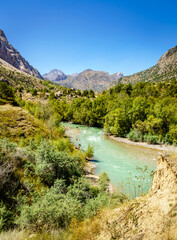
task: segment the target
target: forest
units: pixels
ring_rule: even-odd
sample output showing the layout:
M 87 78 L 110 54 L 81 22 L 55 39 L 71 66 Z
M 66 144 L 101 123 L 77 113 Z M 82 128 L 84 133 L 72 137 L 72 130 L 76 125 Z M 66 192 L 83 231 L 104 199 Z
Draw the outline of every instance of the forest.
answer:
M 50 112 L 57 115 L 60 119 L 60 121 L 67 121 L 84 125 L 93 126 L 104 128 L 105 133 L 121 137 L 126 137 L 134 141 L 142 141 L 154 144 L 177 144 L 177 82 L 175 79 L 168 82 L 158 83 L 141 82 L 137 83 L 133 86 L 130 84 L 119 84 L 114 87 L 99 94 L 95 98 L 95 93 L 87 91 L 85 91 L 81 94 L 78 90 L 72 90 L 67 93 L 71 96 L 69 101 L 65 95 L 59 101 L 51 90 L 49 98 L 50 100 L 48 106 L 43 106 L 21 101 L 21 105 L 28 110 L 35 116 L 40 119 L 45 119 L 46 117 L 44 113 Z M 76 96 L 72 97 L 75 91 Z

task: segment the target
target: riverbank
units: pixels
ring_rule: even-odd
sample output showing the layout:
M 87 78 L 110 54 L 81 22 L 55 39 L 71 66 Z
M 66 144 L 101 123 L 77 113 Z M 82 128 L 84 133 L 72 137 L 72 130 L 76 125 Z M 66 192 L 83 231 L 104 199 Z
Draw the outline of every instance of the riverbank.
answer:
M 117 142 L 123 143 L 131 145 L 139 146 L 147 148 L 152 149 L 168 152 L 173 152 L 177 153 L 177 146 L 164 144 L 150 144 L 146 142 L 135 142 L 127 138 L 116 137 L 116 136 L 109 134 L 105 134 L 105 135 L 107 138 Z M 66 133 L 66 135 L 71 137 L 72 138 L 76 140 L 78 140 L 78 136 L 80 132 L 79 128 L 72 129 L 74 128 L 64 126 Z
M 98 184 L 99 176 L 94 173 L 94 169 L 96 168 L 95 164 L 91 161 L 93 160 L 87 160 L 86 158 L 86 163 L 84 168 L 85 172 L 85 174 L 86 178 L 90 180 L 93 185 L 97 186 Z M 80 130 L 79 128 L 73 128 L 66 126 L 62 126 L 64 127 L 66 136 L 69 137 L 77 149 L 78 147 L 77 145 L 76 147 L 76 142 L 79 141 L 78 134 L 79 136 Z M 114 193 L 117 189 L 113 184 L 109 183 L 108 190 L 110 194 Z
M 94 163 L 92 161 L 86 160 L 86 164 L 84 168 L 86 175 L 86 177 L 95 183 L 97 182 L 99 178 L 98 176 L 94 174 L 94 170 L 96 167 Z M 79 139 L 78 136 L 80 132 L 80 129 L 78 128 L 73 128 L 66 126 L 62 126 L 64 127 L 66 136 L 69 137 L 77 149 L 78 147 L 76 143 Z
M 139 172 L 138 167 L 143 169 L 147 166 L 147 173 L 148 175 L 145 181 L 145 185 L 144 192 L 148 192 L 151 185 L 151 181 L 150 172 L 155 171 L 157 163 L 157 157 L 161 154 L 171 154 L 163 151 L 161 147 L 157 149 L 157 146 L 152 146 L 154 147 L 150 148 L 148 143 L 146 148 L 141 146 L 136 143 L 129 141 L 130 142 L 121 141 L 123 142 L 114 141 L 110 138 L 105 136 L 103 129 L 98 128 L 94 127 L 90 127 L 77 124 L 67 123 L 63 123 L 62 126 L 64 126 L 66 131 L 66 135 L 70 138 L 71 142 L 75 145 L 78 150 L 79 148 L 85 152 L 89 145 L 94 147 L 94 158 L 90 162 L 89 158 L 85 167 L 86 174 L 88 178 L 92 180 L 97 181 L 99 175 L 103 172 L 107 173 L 113 186 L 121 186 L 122 184 L 126 184 L 126 192 L 129 194 L 133 194 L 132 189 L 128 184 L 131 177 L 133 180 L 133 184 L 138 187 L 137 184 L 138 184 L 135 178 Z
M 177 147 L 173 145 L 159 144 L 149 144 L 146 142 L 136 142 L 132 141 L 127 138 L 115 137 L 117 136 L 111 135 L 106 135 L 106 137 L 114 141 L 123 143 L 132 145 L 139 146 L 152 149 L 159 150 L 167 152 L 173 152 L 177 154 Z

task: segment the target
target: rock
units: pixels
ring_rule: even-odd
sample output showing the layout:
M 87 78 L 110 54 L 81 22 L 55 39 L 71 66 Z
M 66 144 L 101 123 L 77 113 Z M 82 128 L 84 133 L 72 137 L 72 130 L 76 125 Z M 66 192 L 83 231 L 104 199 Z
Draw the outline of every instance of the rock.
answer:
M 37 235 L 35 234 L 31 234 L 29 237 L 29 239 L 32 239 L 37 237 Z
M 66 75 L 61 71 L 56 69 L 55 69 L 46 74 L 44 74 L 43 77 L 64 87 L 67 87 L 73 89 L 88 90 L 93 90 L 97 92 L 99 92 L 109 87 L 111 83 L 123 77 L 123 73 L 118 72 L 112 75 L 111 76 L 108 72 L 102 71 L 95 71 L 91 69 L 84 70 L 84 71 L 78 74 Z
M 55 70 L 51 70 L 50 72 L 43 75 L 43 78 L 47 79 L 53 82 L 58 82 L 66 79 L 67 77 L 61 70 L 53 69 Z
M 34 76 L 38 78 L 44 79 L 43 78 L 38 71 L 31 66 L 20 54 L 8 41 L 3 31 L 1 29 L 0 32 L 0 58 L 2 59 L 13 66 L 14 67 L 24 72 Z

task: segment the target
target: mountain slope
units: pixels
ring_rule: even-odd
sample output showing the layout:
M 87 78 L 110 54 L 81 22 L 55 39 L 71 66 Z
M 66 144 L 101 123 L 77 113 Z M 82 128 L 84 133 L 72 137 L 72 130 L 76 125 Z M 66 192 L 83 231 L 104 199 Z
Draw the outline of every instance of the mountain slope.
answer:
M 133 84 L 137 82 L 152 82 L 167 81 L 175 78 L 176 80 L 177 76 L 177 46 L 173 47 L 175 48 L 172 48 L 165 53 L 159 60 L 156 65 L 144 71 L 139 72 L 129 76 L 126 76 L 122 78 L 115 82 L 117 83 L 121 82 L 122 83 L 131 83 Z
M 103 91 L 104 89 L 108 88 L 109 85 L 116 80 L 120 78 L 120 75 L 119 75 L 115 74 L 111 75 L 107 72 L 101 71 L 94 71 L 90 69 L 88 69 L 84 71 L 78 74 L 79 75 L 70 76 L 65 80 L 61 82 L 58 84 L 64 87 L 79 89 L 83 91 L 83 90 L 88 89 L 86 90 L 91 90 L 91 89 L 97 92 Z M 122 77 L 123 75 L 123 74 L 121 75 Z
M 2 59 L 13 66 L 14 67 L 24 72 L 34 76 L 38 78 L 44 79 L 43 78 L 40 73 L 29 64 L 20 54 L 8 41 L 3 31 L 1 29 L 0 32 L 0 58 Z
M 48 74 L 44 74 L 43 77 L 60 85 L 61 86 L 69 88 L 73 88 L 82 90 L 82 91 L 86 89 L 89 90 L 91 89 L 95 91 L 99 92 L 107 88 L 111 83 L 115 81 L 121 77 L 123 77 L 123 73 L 116 73 L 112 75 L 111 76 L 108 72 L 100 71 L 94 71 L 90 69 L 88 69 L 78 74 L 69 75 L 65 75 L 64 73 L 59 70 L 55 69 Z
M 59 81 L 64 80 L 68 77 L 60 70 L 54 69 L 55 70 L 51 70 L 50 72 L 43 75 L 42 74 L 43 78 L 44 78 L 49 80 L 53 82 L 57 82 L 56 83 Z

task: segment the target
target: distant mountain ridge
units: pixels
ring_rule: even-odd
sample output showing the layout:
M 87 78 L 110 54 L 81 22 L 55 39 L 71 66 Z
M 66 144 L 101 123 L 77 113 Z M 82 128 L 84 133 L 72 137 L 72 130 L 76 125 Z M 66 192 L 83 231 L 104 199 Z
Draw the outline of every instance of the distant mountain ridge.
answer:
M 112 75 L 111 76 L 108 72 L 100 71 L 95 71 L 91 69 L 87 69 L 80 73 L 76 73 L 71 75 L 65 75 L 62 71 L 54 69 L 47 74 L 44 74 L 43 77 L 51 81 L 60 85 L 61 86 L 69 88 L 73 88 L 82 90 L 82 91 L 86 89 L 89 90 L 93 90 L 99 92 L 109 87 L 110 84 L 120 78 L 123 77 L 123 73 L 118 72 Z
M 37 69 L 33 68 L 20 54 L 8 41 L 3 31 L 1 29 L 0 31 L 0 58 L 2 59 L 13 66 L 14 67 L 28 74 L 35 76 L 35 77 L 43 79 L 43 78 L 40 73 L 39 73 Z
M 133 84 L 137 82 L 154 82 L 167 81 L 173 79 L 177 79 L 177 46 L 176 46 L 166 51 L 158 61 L 156 65 L 148 69 L 134 74 L 129 76 L 125 76 L 115 82 L 114 84 L 116 84 L 120 82 L 123 83 L 129 83 Z
M 47 79 L 53 82 L 57 82 L 56 83 L 59 81 L 64 80 L 68 77 L 60 70 L 54 69 L 55 70 L 51 70 L 50 72 L 43 75 L 42 75 L 44 79 Z

